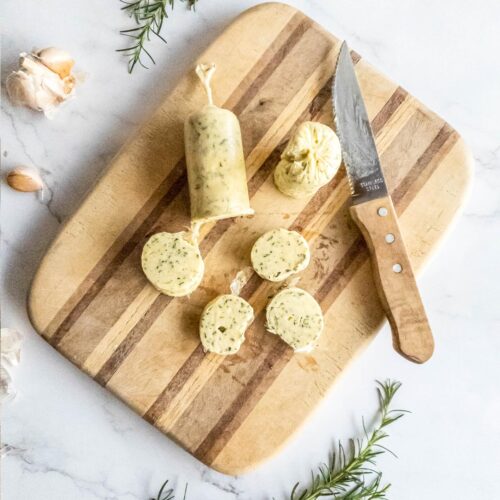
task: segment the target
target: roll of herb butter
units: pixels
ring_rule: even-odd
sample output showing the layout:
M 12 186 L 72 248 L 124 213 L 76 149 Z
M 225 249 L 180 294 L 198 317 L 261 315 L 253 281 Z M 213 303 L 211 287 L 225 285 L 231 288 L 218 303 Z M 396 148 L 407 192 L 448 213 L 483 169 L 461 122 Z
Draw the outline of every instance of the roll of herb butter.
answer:
M 204 264 L 197 244 L 189 238 L 185 232 L 172 233 L 160 232 L 150 237 L 143 248 L 141 260 L 144 273 L 153 286 L 162 293 L 174 297 L 184 296 L 193 292 L 201 282 L 204 272 Z
M 275 282 L 283 281 L 290 276 L 301 271 L 306 268 L 310 260 L 310 250 L 307 242 L 298 232 L 289 230 L 282 228 L 278 228 L 267 232 L 257 239 L 252 248 L 251 255 L 252 266 L 256 273 L 264 279 Z
M 191 221 L 200 223 L 255 213 L 250 207 L 240 126 L 237 117 L 230 111 L 214 105 L 210 83 L 215 68 L 215 64 L 207 65 L 201 64 L 196 67 L 196 71 L 203 84 L 208 97 L 208 104 L 188 117 L 185 123 L 185 149 L 191 207 Z
M 294 287 L 292 288 L 286 288 L 277 293 L 268 304 L 266 310 L 266 327 L 268 331 L 279 336 L 297 352 L 309 352 L 314 348 L 322 332 L 324 324 L 323 315 L 320 307 L 316 300 L 307 291 Z
M 335 175 L 341 163 L 341 149 L 339 140 L 334 131 L 327 126 L 317 122 L 304 122 L 297 129 L 287 145 L 281 156 L 281 160 L 276 167 L 274 174 L 274 180 L 277 187 L 282 193 L 294 198 L 302 198 L 311 196 L 320 188 L 329 182 Z
M 245 339 L 245 332 L 253 320 L 254 314 L 252 306 L 239 296 L 227 294 L 218 296 L 206 305 L 201 315 L 199 332 L 203 348 L 207 351 L 223 355 L 233 354 L 237 352 Z

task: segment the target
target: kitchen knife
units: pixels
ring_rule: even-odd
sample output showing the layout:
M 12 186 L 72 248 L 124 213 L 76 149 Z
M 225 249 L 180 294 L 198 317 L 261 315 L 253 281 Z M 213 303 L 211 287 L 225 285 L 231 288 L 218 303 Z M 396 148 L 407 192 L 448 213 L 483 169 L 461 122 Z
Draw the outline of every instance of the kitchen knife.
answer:
M 342 153 L 352 196 L 351 215 L 361 232 L 369 248 L 378 295 L 385 310 L 392 329 L 394 348 L 407 359 L 421 364 L 432 356 L 434 345 L 432 334 L 421 299 L 408 255 L 398 223 L 398 219 L 383 174 L 368 117 L 347 44 L 343 42 L 339 55 L 332 90 L 336 126 L 342 149 Z

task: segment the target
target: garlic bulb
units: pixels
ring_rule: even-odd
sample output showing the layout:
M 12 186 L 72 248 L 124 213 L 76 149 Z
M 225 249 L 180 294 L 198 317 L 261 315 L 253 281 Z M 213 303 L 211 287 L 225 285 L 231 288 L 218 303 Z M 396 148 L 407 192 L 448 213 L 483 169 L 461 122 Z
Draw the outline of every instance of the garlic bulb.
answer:
M 7 174 L 7 182 L 10 187 L 18 191 L 25 192 L 34 192 L 43 189 L 44 184 L 40 175 L 36 169 L 20 166 L 22 167 L 16 167 Z
M 74 94 L 75 78 L 71 73 L 74 61 L 66 51 L 50 47 L 36 52 L 20 54 L 19 69 L 13 72 L 7 77 L 6 84 L 7 93 L 14 105 L 26 106 L 32 109 L 44 112 L 47 117 L 52 118 L 58 106 Z
M 341 163 L 341 153 L 340 142 L 334 131 L 327 126 L 317 122 L 305 122 L 300 125 L 282 153 L 280 161 L 275 169 L 274 180 L 277 187 L 283 194 L 296 198 L 304 198 L 312 195 L 321 187 L 329 182 L 335 175 Z

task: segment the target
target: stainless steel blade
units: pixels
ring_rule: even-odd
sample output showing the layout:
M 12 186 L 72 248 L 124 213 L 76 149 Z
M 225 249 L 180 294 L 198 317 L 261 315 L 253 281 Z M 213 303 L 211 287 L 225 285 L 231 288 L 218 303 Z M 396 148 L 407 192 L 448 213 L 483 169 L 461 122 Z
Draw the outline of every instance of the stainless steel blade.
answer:
M 347 172 L 354 204 L 360 203 L 387 195 L 387 189 L 376 148 L 375 142 L 362 96 L 356 76 L 349 49 L 345 41 L 341 48 L 337 63 L 334 81 L 332 85 L 333 106 L 337 131 L 341 143 L 343 159 Z

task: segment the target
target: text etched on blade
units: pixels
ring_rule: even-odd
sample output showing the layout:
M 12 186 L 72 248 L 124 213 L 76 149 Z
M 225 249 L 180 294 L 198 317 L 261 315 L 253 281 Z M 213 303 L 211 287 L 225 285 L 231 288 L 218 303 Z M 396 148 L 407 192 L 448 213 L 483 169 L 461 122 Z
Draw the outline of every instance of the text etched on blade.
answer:
M 375 191 L 382 189 L 384 185 L 384 179 L 380 177 L 375 179 L 371 179 L 364 181 L 359 182 L 359 187 L 360 187 L 362 191 L 366 192 Z

